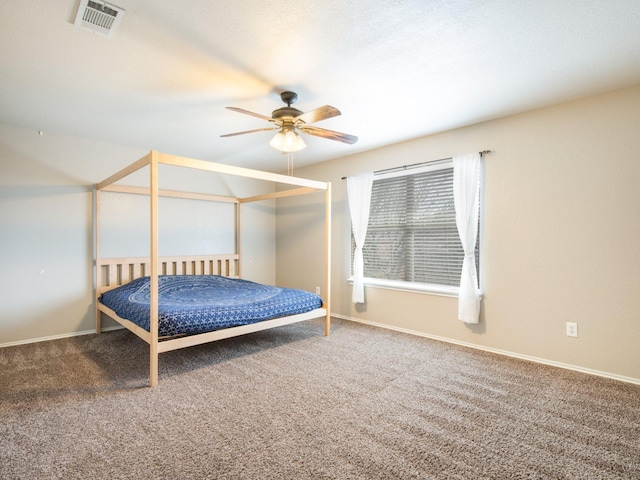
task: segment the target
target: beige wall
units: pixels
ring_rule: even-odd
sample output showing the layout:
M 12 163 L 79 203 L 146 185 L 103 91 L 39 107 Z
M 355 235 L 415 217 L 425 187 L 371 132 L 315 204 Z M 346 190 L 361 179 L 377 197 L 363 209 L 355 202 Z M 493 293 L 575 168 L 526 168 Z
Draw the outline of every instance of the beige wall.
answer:
M 41 137 L 36 130 L 0 124 L 0 275 L 0 345 L 86 332 L 94 328 L 93 269 L 94 248 L 93 231 L 93 185 L 145 155 L 147 151 L 44 132 Z M 175 255 L 224 253 L 233 248 L 233 221 L 222 223 L 217 220 L 229 217 L 229 211 L 221 212 L 208 202 L 190 201 L 185 208 L 184 200 L 160 199 L 160 254 Z M 139 196 L 104 194 L 105 200 L 102 245 L 107 256 L 148 255 L 148 201 Z M 274 201 L 244 206 L 243 271 L 245 278 L 266 283 L 275 282 L 275 224 Z M 264 182 L 228 177 L 221 178 L 207 172 L 194 172 L 161 166 L 159 174 L 161 187 L 227 195 L 247 196 L 273 191 L 273 185 Z M 148 170 L 130 179 L 136 184 L 148 184 Z
M 640 86 L 438 134 L 300 169 L 295 174 L 333 183 L 333 240 L 332 313 L 348 318 L 358 319 L 497 350 L 640 382 L 640 110 Z M 481 274 L 485 294 L 480 325 L 471 326 L 456 320 L 457 299 L 366 287 L 366 304 L 355 307 L 350 301 L 349 268 L 349 246 L 350 224 L 343 176 L 487 149 L 493 152 L 486 156 L 485 214 Z M 322 284 L 322 264 L 313 260 L 322 250 L 321 198 L 279 202 L 277 225 L 278 283 L 310 289 Z M 564 335 L 566 321 L 579 323 L 579 338 Z M 312 216 L 303 216 L 301 202 L 315 204 Z

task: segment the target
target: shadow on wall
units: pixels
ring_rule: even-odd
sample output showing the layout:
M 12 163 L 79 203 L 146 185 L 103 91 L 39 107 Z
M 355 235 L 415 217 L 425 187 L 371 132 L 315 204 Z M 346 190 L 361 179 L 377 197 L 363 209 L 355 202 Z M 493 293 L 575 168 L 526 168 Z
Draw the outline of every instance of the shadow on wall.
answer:
M 478 335 L 482 335 L 486 333 L 486 328 L 485 307 L 486 299 L 483 298 L 480 304 L 480 312 L 479 321 L 477 324 L 465 323 L 464 324 L 467 329 L 473 333 Z
M 2 335 L 0 339 L 0 344 L 21 341 L 28 339 L 36 342 L 61 335 L 67 335 L 71 332 L 76 333 L 84 333 L 95 330 L 95 314 L 94 304 L 90 296 L 82 296 L 74 300 L 63 303 L 49 298 L 48 307 L 45 313 L 39 303 L 30 310 L 27 303 L 18 312 L 14 307 L 14 313 L 9 315 L 3 314 L 2 329 Z

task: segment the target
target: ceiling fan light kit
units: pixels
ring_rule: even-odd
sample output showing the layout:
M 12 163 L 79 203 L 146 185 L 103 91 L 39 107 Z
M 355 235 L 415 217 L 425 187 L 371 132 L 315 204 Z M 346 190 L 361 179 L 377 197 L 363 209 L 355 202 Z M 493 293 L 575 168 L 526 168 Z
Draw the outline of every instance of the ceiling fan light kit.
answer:
M 287 106 L 274 110 L 271 117 L 235 107 L 225 107 L 229 109 L 241 113 L 259 118 L 275 124 L 276 126 L 221 135 L 221 137 L 227 137 L 268 130 L 280 130 L 270 142 L 271 146 L 285 153 L 291 153 L 306 148 L 306 144 L 298 132 L 350 144 L 357 143 L 358 137 L 356 136 L 315 127 L 308 124 L 341 115 L 340 111 L 336 108 L 328 105 L 323 106 L 305 113 L 291 106 L 297 99 L 297 93 L 289 91 L 285 91 L 280 94 L 282 100 Z
M 276 134 L 270 142 L 270 145 L 275 148 L 284 153 L 292 153 L 303 149 L 307 146 L 302 137 L 295 132 L 292 128 L 285 129 L 284 127 L 281 131 Z

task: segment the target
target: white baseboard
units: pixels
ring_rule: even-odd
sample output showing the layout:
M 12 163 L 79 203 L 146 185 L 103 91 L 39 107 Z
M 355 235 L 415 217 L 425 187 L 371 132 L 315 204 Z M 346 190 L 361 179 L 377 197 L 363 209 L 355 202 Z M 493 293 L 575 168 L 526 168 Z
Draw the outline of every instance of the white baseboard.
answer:
M 53 340 L 73 337 L 91 334 L 96 334 L 95 328 L 91 330 L 88 330 L 50 336 L 34 338 L 12 342 L 2 343 L 0 344 L 0 348 L 35 343 Z M 102 332 L 121 329 L 124 328 L 118 324 L 117 326 L 107 327 L 102 328 Z
M 338 314 L 332 314 L 333 317 L 355 322 L 418 336 L 449 343 L 484 351 L 547 365 L 589 374 L 619 381 L 640 385 L 640 378 L 629 377 L 582 367 L 546 359 L 479 345 L 412 330 L 369 321 Z
M 364 320 L 339 314 L 332 313 L 331 316 L 345 320 L 418 336 L 475 349 L 547 365 L 593 375 L 629 383 L 640 385 L 640 378 L 634 378 L 586 368 L 578 366 L 508 351 L 479 345 L 417 331 Z M 0 348 L 72 337 L 90 334 L 95 334 L 95 329 L 70 333 L 29 339 L 20 341 L 4 343 L 0 344 Z M 103 332 L 122 329 L 121 325 L 107 327 L 102 329 Z

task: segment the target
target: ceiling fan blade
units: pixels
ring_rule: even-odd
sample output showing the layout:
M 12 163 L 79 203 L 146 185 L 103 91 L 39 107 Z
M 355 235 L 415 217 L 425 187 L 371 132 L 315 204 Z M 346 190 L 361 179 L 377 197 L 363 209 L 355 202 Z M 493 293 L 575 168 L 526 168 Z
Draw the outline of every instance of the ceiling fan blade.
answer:
M 244 131 L 233 133 L 228 134 L 220 135 L 220 137 L 228 137 L 246 134 L 263 131 L 276 130 L 280 128 L 281 127 L 265 127 L 267 128 L 253 129 L 255 130 Z
M 259 118 L 271 122 L 275 121 L 270 117 L 257 113 L 246 110 L 241 108 L 235 107 L 224 107 L 227 108 L 227 109 L 241 113 Z
M 358 140 L 357 136 L 347 134 L 324 129 L 311 126 L 302 126 L 298 129 L 304 133 L 332 140 L 338 141 L 349 144 L 355 144 Z
M 327 105 L 326 105 L 304 113 L 294 118 L 294 122 L 302 121 L 306 124 L 309 124 L 341 115 L 341 112 L 337 108 Z

